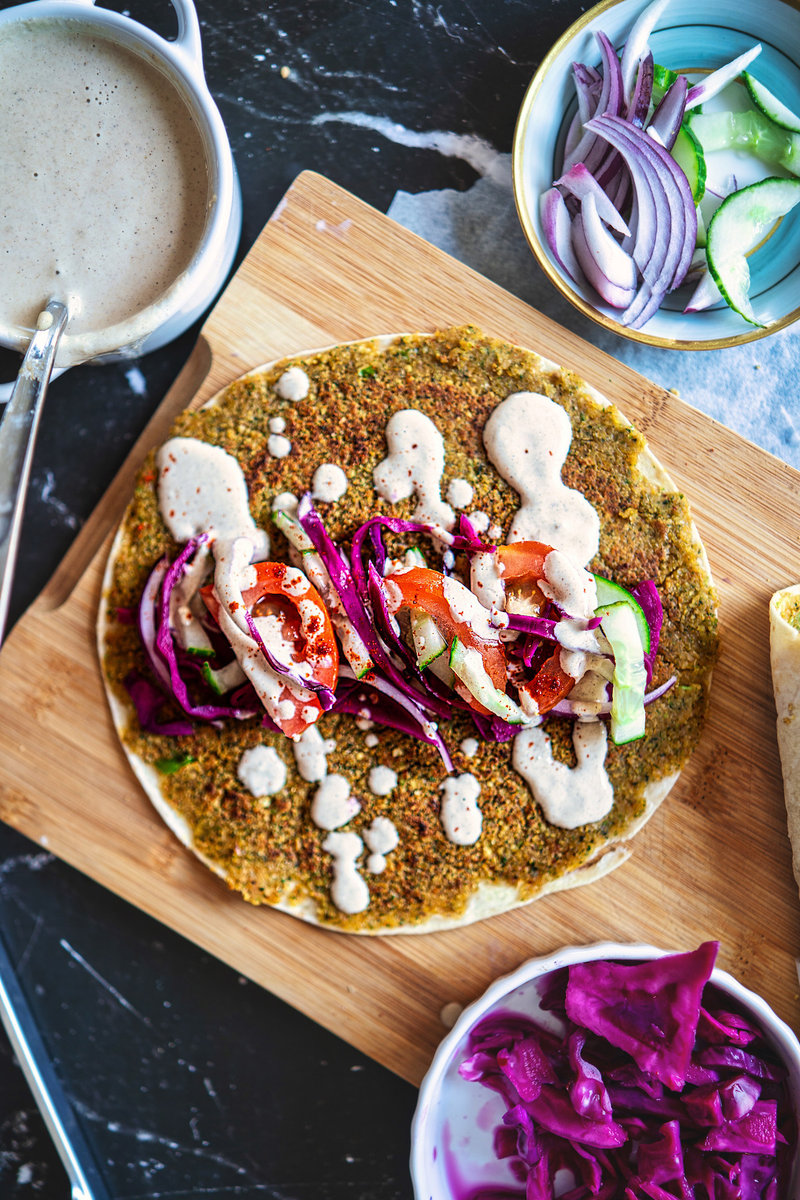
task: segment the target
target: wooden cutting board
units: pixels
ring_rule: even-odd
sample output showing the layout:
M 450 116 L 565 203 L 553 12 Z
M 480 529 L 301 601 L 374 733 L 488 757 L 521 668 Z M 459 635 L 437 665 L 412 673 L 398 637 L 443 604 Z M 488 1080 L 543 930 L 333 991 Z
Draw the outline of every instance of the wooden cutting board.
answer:
M 791 873 L 768 659 L 768 597 L 777 587 L 800 578 L 800 474 L 641 377 L 319 176 L 305 172 L 294 182 L 207 322 L 194 353 L 113 485 L 47 588 L 14 629 L 0 655 L 0 817 L 68 862 L 274 992 L 410 1081 L 419 1081 L 444 1030 L 439 1015 L 445 1002 L 469 1002 L 495 978 L 527 959 L 563 946 L 611 939 L 687 949 L 710 937 L 721 940 L 720 964 L 763 995 L 786 1021 L 800 1029 L 796 956 L 800 950 L 800 905 Z M 317 930 L 278 912 L 246 906 L 178 844 L 145 800 L 118 745 L 106 706 L 95 646 L 94 623 L 108 535 L 128 499 L 132 472 L 149 446 L 162 439 L 175 411 L 203 401 L 244 371 L 283 355 L 382 332 L 421 331 L 468 321 L 574 369 L 613 400 L 636 423 L 689 497 L 719 586 L 723 655 L 715 677 L 709 720 L 699 749 L 670 797 L 636 840 L 633 858 L 605 880 L 455 932 L 417 936 L 355 937 Z

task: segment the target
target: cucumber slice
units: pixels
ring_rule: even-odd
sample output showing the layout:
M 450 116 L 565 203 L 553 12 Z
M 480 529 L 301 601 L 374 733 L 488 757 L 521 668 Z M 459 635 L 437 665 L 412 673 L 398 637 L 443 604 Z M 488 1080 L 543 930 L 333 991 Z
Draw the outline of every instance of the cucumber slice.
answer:
M 597 611 L 602 618 L 601 629 L 612 647 L 615 663 L 612 681 L 612 700 L 610 729 L 612 740 L 615 744 L 624 744 L 642 737 L 645 731 L 645 718 L 644 699 L 646 684 L 646 674 L 642 644 L 636 619 L 632 607 L 625 601 L 602 607 Z
M 238 661 L 234 659 L 224 667 L 215 669 L 206 661 L 202 666 L 202 673 L 205 680 L 217 695 L 224 695 L 246 681 L 246 677 Z
M 777 125 L 794 133 L 800 133 L 800 117 L 793 112 L 776 97 L 761 83 L 748 72 L 744 71 L 742 77 L 751 100 L 755 107 Z
M 657 105 L 671 85 L 676 82 L 679 73 L 654 62 L 653 69 L 653 78 L 652 99 L 654 104 Z
M 723 297 L 731 307 L 753 325 L 763 327 L 752 307 L 749 297 L 750 273 L 746 255 L 760 240 L 764 232 L 800 202 L 800 180 L 772 177 L 752 184 L 729 195 L 718 208 L 709 225 L 707 239 L 707 258 L 709 270 Z
M 314 550 L 314 545 L 298 521 L 282 510 L 277 510 L 271 514 L 273 522 L 284 535 L 292 546 L 302 552 L 309 552 Z
M 687 124 L 681 124 L 675 142 L 670 153 L 675 161 L 684 173 L 689 183 L 694 201 L 696 206 L 701 201 L 705 192 L 707 174 L 705 158 L 700 142 Z
M 700 142 L 706 155 L 719 150 L 742 150 L 750 152 L 767 165 L 780 166 L 796 175 L 800 175 L 800 134 L 781 127 L 757 109 L 748 109 L 744 111 L 727 110 L 705 114 L 692 112 L 687 119 L 687 123 Z
M 650 630 L 642 607 L 631 593 L 620 585 L 599 575 L 594 575 L 597 594 L 598 610 L 619 603 L 625 603 L 632 609 L 644 653 L 650 653 Z
M 411 630 L 418 665 L 423 669 L 427 667 L 448 649 L 448 644 L 431 617 L 421 610 L 411 609 L 409 614 Z
M 518 705 L 512 699 L 495 687 L 485 668 L 479 651 L 465 646 L 455 637 L 450 648 L 450 666 L 453 672 L 465 685 L 473 697 L 491 713 L 512 724 L 529 724 L 529 719 Z

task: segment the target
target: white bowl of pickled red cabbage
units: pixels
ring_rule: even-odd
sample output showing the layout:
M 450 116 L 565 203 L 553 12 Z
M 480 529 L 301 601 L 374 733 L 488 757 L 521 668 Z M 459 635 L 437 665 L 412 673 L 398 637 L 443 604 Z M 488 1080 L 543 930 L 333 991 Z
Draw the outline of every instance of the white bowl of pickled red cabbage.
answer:
M 787 326 L 800 316 L 800 116 L 796 131 L 774 124 L 773 117 L 789 126 L 800 111 L 800 8 L 779 0 L 751 0 L 735 5 L 726 0 L 664 0 L 661 7 L 649 0 L 605 0 L 576 21 L 547 53 L 528 88 L 518 116 L 513 152 L 514 195 L 521 225 L 538 264 L 561 293 L 584 314 L 615 333 L 646 344 L 682 349 L 720 348 L 746 342 Z M 663 161 L 642 168 L 640 141 L 654 125 L 655 109 L 672 77 L 667 72 L 681 74 L 695 91 L 716 74 L 720 91 L 709 96 L 690 93 L 680 120 L 680 145 L 667 142 L 686 182 L 670 182 Z M 607 128 L 595 141 L 603 153 L 583 145 L 577 154 L 616 202 L 625 229 L 612 229 L 605 214 L 555 182 L 563 177 L 570 150 L 600 114 Z M 666 188 L 642 226 L 631 200 L 637 190 L 628 179 L 631 155 L 637 170 L 656 171 L 655 189 Z M 730 195 L 767 178 L 780 180 L 774 195 L 754 194 L 731 204 Z M 634 116 L 640 62 L 649 51 L 656 74 L 648 104 L 641 101 L 651 82 L 643 77 Z M 608 54 L 621 63 L 622 85 L 609 100 L 601 84 L 615 75 Z M 766 92 L 766 112 L 749 113 L 757 106 L 747 89 L 747 74 Z M 667 289 L 642 316 L 641 293 L 657 282 Z M 707 114 L 747 110 L 725 134 L 720 118 L 709 122 Z M 628 138 L 624 164 L 604 137 Z M 724 198 L 727 213 L 717 221 L 712 257 L 709 224 Z M 577 62 L 590 73 L 578 85 L 574 66 Z M 707 149 L 700 145 L 701 175 L 694 156 L 701 132 Z M 698 134 L 693 150 L 686 127 Z M 724 84 L 724 71 L 733 64 L 732 77 Z M 634 33 L 640 17 L 645 33 Z M 781 215 L 764 215 L 770 206 Z
M 800 1182 L 797 1155 L 800 1090 L 800 1042 L 763 999 L 714 966 L 718 943 L 708 942 L 690 952 L 672 953 L 643 945 L 602 944 L 562 950 L 549 957 L 532 960 L 498 981 L 462 1014 L 440 1046 L 422 1084 L 412 1128 L 411 1168 L 416 1200 L 594 1200 L 670 1200 L 675 1197 L 703 1200 L 795 1200 Z

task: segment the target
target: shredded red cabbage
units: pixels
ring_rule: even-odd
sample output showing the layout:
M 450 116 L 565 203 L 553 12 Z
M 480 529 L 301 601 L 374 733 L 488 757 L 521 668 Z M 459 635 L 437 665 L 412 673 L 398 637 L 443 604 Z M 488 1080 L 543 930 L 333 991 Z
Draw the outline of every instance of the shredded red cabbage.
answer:
M 500 1094 L 507 1109 L 493 1139 L 496 1157 L 506 1159 L 520 1187 L 460 1189 L 458 1200 L 553 1200 L 555 1173 L 570 1172 L 572 1185 L 560 1174 L 558 1184 L 560 1200 L 786 1200 L 794 1153 L 796 1124 L 783 1068 L 753 1021 L 716 1005 L 719 993 L 708 981 L 719 946 L 707 942 L 692 953 L 667 956 L 642 963 L 586 962 L 555 972 L 542 983 L 541 1007 L 560 1023 L 557 1031 L 521 1014 L 496 1011 L 474 1027 L 459 1074 Z M 705 1079 L 706 1068 L 695 1066 L 709 1051 L 732 1050 L 735 1065 L 721 1066 L 718 1081 Z M 749 1038 L 747 1053 L 738 1042 L 743 1034 Z
M 135 670 L 128 673 L 123 682 L 134 706 L 141 729 L 146 732 L 170 737 L 189 736 L 195 733 L 194 725 L 188 720 L 158 722 L 158 714 L 166 702 L 166 698 L 153 682 Z

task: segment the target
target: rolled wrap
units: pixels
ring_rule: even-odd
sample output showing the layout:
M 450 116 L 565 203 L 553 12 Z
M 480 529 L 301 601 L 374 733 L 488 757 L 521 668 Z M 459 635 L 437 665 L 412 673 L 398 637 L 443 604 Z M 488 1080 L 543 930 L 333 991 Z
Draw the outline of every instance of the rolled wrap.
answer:
M 800 583 L 778 591 L 771 597 L 769 612 L 770 620 L 770 655 L 773 686 L 777 715 L 777 736 L 783 777 L 788 829 L 791 843 L 794 875 L 800 889 Z

